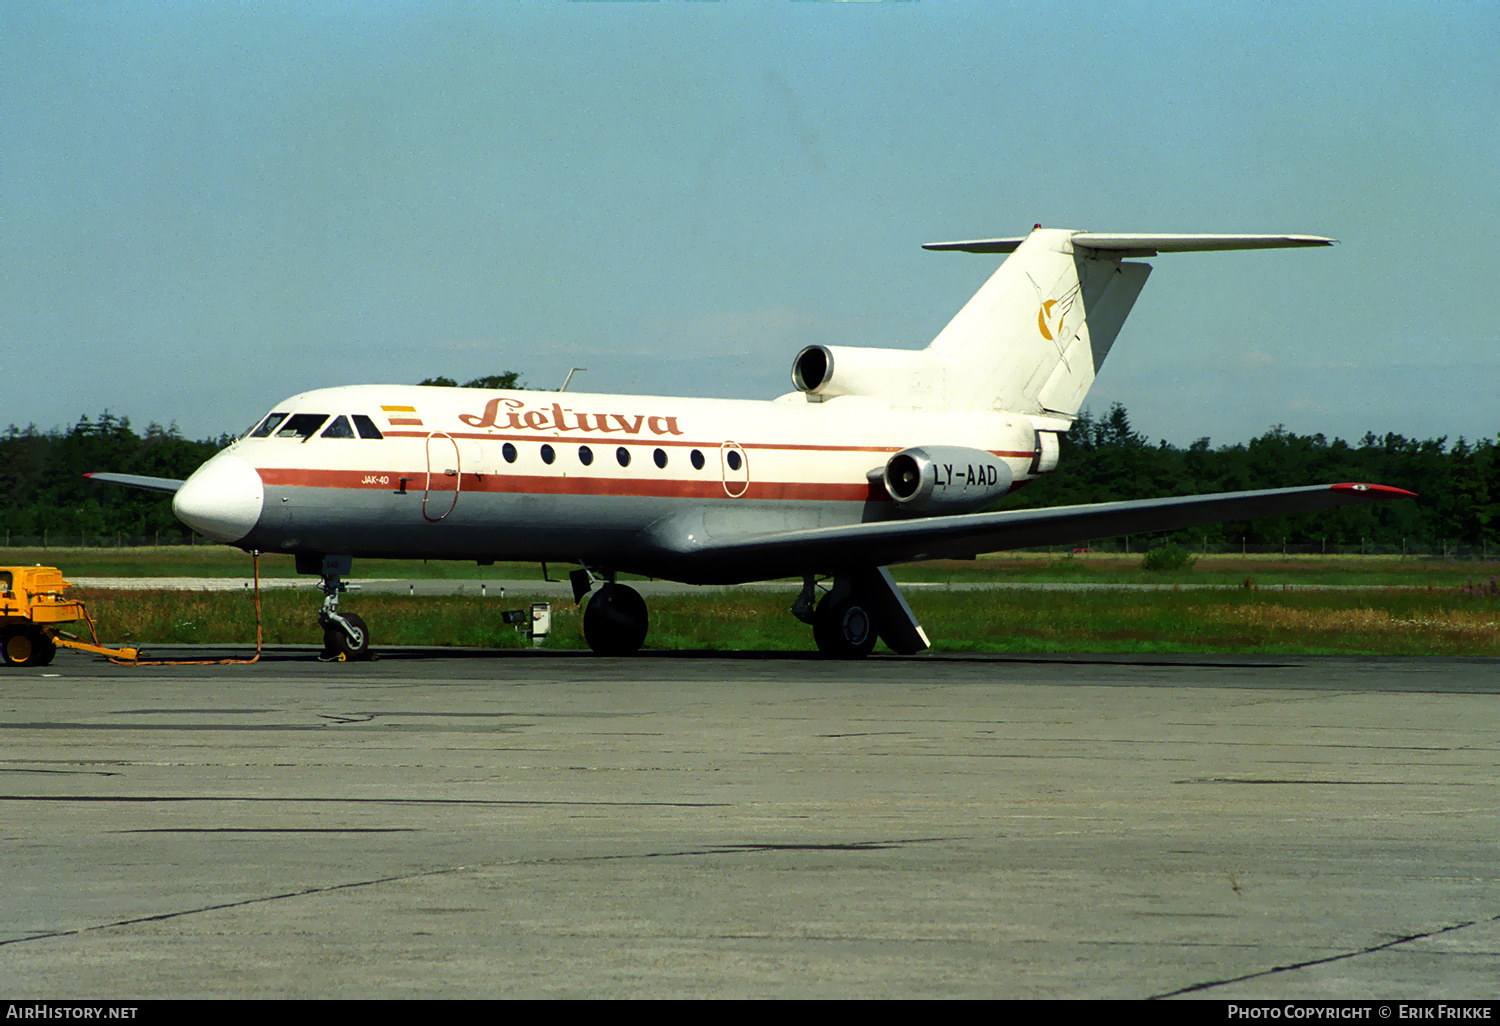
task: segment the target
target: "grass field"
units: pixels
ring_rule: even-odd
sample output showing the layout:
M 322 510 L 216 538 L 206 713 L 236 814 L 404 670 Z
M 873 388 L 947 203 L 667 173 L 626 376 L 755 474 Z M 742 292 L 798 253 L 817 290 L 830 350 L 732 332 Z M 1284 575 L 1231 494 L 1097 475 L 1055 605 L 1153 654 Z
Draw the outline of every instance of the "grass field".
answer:
M 1023 590 L 912 593 L 911 602 L 938 651 L 1314 653 L 1500 656 L 1500 598 L 1454 590 L 1377 589 L 1360 591 L 1198 590 L 1060 592 Z M 791 595 L 706 590 L 698 593 L 653 598 L 647 649 L 810 651 L 811 631 L 788 615 Z M 251 643 L 255 636 L 254 609 L 248 596 L 233 592 L 95 591 L 81 592 L 108 640 L 144 645 L 179 643 Z M 370 624 L 375 645 L 522 647 L 529 642 L 499 620 L 501 607 L 524 607 L 532 597 L 513 594 L 505 601 L 467 596 L 424 597 L 361 595 L 346 597 L 340 608 L 360 614 Z M 314 595 L 271 591 L 262 595 L 265 643 L 320 646 Z M 579 613 L 571 603 L 554 603 L 550 648 L 583 648 Z
M 946 560 L 892 567 L 897 580 L 960 583 L 972 581 L 1111 583 L 1243 584 L 1247 577 L 1255 586 L 1274 587 L 1284 584 L 1427 586 L 1462 586 L 1470 580 L 1483 583 L 1500 574 L 1500 557 L 1486 561 L 1347 555 L 1324 556 L 1198 555 L 1195 567 L 1184 571 L 1143 571 L 1139 554 L 1004 553 L 969 561 Z M 245 553 L 227 546 L 175 546 L 155 548 L 0 548 L 0 565 L 58 565 L 67 577 L 199 577 L 250 576 L 251 560 Z M 470 562 L 358 559 L 352 579 L 541 580 L 541 567 L 534 563 L 500 563 L 481 567 Z M 260 557 L 261 575 L 270 578 L 297 577 L 292 556 L 267 552 Z M 564 576 L 572 566 L 557 564 L 548 569 L 553 578 Z
M 1145 572 L 1136 556 L 1021 553 L 964 561 L 941 561 L 894 568 L 904 581 L 1131 584 L 1177 585 L 1156 591 L 910 591 L 908 597 L 938 651 L 1312 653 L 1500 656 L 1500 563 L 1348 556 L 1200 556 L 1194 568 L 1172 572 Z M 788 614 L 793 584 L 784 595 L 711 590 L 652 599 L 648 648 L 683 650 L 811 650 L 811 631 Z M 80 590 L 108 640 L 135 644 L 254 643 L 253 603 L 242 593 Z M 375 645 L 518 647 L 529 642 L 500 621 L 501 600 L 470 596 L 414 597 L 350 594 L 341 605 L 370 623 Z M 0 549 L 0 565 L 56 564 L 70 577 L 249 576 L 250 559 L 233 548 L 205 547 L 149 549 Z M 360 560 L 355 569 L 362 578 L 540 579 L 536 564 L 501 564 L 485 567 L 448 562 Z M 266 592 L 262 598 L 265 643 L 320 646 L 314 592 Z M 583 648 L 579 612 L 571 603 L 554 603 L 552 648 Z M 291 557 L 270 554 L 260 559 L 263 577 L 295 577 Z M 512 592 L 503 606 L 524 607 L 533 597 Z M 1339 589 L 1310 592 L 1283 590 L 1299 583 Z M 1231 584 L 1234 589 L 1198 590 L 1191 584 Z M 552 567 L 554 577 L 572 567 Z

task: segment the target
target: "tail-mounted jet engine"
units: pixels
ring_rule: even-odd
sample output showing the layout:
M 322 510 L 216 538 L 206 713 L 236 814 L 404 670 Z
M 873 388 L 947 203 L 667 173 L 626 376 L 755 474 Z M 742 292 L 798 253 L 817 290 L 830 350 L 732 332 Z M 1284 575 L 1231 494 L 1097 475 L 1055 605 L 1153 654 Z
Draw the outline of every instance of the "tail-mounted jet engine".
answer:
M 948 367 L 940 356 L 927 350 L 915 351 L 872 348 L 813 345 L 804 348 L 793 361 L 792 383 L 811 402 L 820 402 L 842 396 L 859 396 L 926 408 L 944 408 L 948 382 Z
M 926 514 L 947 514 L 973 512 L 1001 498 L 1012 485 L 1012 471 L 1003 460 L 986 451 L 956 446 L 924 446 L 904 449 L 889 458 L 881 476 L 886 490 L 899 508 Z

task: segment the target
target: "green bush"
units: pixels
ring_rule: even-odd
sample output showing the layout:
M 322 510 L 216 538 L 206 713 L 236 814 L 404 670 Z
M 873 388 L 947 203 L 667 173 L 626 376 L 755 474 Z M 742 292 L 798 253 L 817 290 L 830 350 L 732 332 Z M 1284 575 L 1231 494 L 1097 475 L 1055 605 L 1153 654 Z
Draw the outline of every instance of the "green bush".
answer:
M 1141 562 L 1142 570 L 1157 571 L 1190 570 L 1197 560 L 1190 556 L 1187 551 L 1176 545 L 1170 543 L 1161 547 L 1148 551 Z

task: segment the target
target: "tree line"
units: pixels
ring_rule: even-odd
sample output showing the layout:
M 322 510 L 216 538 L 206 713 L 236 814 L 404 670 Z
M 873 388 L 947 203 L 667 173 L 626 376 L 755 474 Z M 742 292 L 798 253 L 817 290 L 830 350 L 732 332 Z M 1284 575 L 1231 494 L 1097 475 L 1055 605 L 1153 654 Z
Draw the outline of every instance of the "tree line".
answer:
M 1172 536 L 1180 545 L 1226 547 L 1326 546 L 1328 550 L 1427 548 L 1441 544 L 1500 547 L 1500 439 L 1411 439 L 1395 434 L 1367 434 L 1357 442 L 1291 433 L 1278 425 L 1251 441 L 1213 447 L 1205 437 L 1182 449 L 1163 441 L 1153 444 L 1131 427 L 1127 411 L 1117 403 L 1101 418 L 1084 411 L 1063 439 L 1059 468 L 1006 499 L 1004 507 L 1036 507 L 1347 481 L 1389 484 L 1419 493 L 1418 499 L 1195 528 Z M 127 418 L 105 412 L 94 418 L 83 416 L 68 430 L 10 427 L 0 439 L 0 530 L 8 536 L 141 536 L 184 541 L 191 532 L 174 518 L 164 495 L 87 481 L 84 473 L 108 471 L 181 479 L 235 439 L 230 435 L 190 441 L 175 427 L 152 423 L 138 433 Z M 504 379 L 515 388 L 513 372 L 478 381 Z
M 71 428 L 40 431 L 32 424 L 21 430 L 12 424 L 0 440 L 0 530 L 8 536 L 100 535 L 160 536 L 167 540 L 184 540 L 192 533 L 172 515 L 169 498 L 162 493 L 91 482 L 83 476 L 92 472 L 113 472 L 182 479 L 235 438 L 231 435 L 196 441 L 185 438 L 175 424 L 167 427 L 151 422 L 142 433 L 134 430 L 128 417 L 118 417 L 107 411 L 92 419 L 83 415 Z
M 1500 439 L 1419 439 L 1369 433 L 1355 443 L 1318 434 L 1301 436 L 1277 425 L 1251 441 L 1214 447 L 1204 437 L 1183 448 L 1161 441 L 1154 445 L 1132 428 L 1125 408 L 1117 403 L 1101 418 L 1085 410 L 1064 437 L 1058 469 L 1022 489 L 1006 506 L 1038 507 L 1342 482 L 1382 483 L 1418 493 L 1417 499 L 1338 508 L 1315 513 L 1209 525 L 1170 535 L 1178 544 L 1222 548 L 1326 547 L 1328 551 L 1386 550 L 1453 545 L 1493 548 L 1500 543 Z

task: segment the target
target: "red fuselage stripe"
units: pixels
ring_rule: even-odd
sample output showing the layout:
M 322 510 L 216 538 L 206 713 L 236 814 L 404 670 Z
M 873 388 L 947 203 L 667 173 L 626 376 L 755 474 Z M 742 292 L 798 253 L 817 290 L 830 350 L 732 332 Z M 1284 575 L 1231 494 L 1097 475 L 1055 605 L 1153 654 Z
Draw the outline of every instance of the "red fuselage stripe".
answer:
M 726 482 L 715 476 L 699 480 L 508 474 L 431 474 L 430 490 L 426 471 L 406 473 L 280 468 L 258 468 L 265 485 L 398 492 L 404 479 L 406 492 L 452 493 L 449 484 L 457 482 L 461 493 L 603 495 L 661 498 L 726 498 Z M 760 482 L 749 482 L 748 489 L 734 497 L 788 501 L 849 501 L 886 500 L 884 489 L 875 483 Z M 743 489 L 746 483 L 730 479 L 728 489 Z

